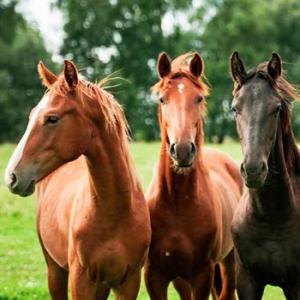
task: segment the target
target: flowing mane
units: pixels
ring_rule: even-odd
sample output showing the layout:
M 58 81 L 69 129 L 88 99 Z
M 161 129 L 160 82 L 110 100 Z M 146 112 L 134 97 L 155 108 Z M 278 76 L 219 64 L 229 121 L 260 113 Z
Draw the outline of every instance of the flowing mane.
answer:
M 129 126 L 122 108 L 113 95 L 106 91 L 103 86 L 110 81 L 115 79 L 109 76 L 96 83 L 92 83 L 83 79 L 79 79 L 76 91 L 80 96 L 81 103 L 84 108 L 85 102 L 85 96 L 94 101 L 98 102 L 100 106 L 100 109 L 103 113 L 106 121 L 105 126 L 108 131 L 113 132 L 117 132 L 120 138 L 121 144 L 122 149 L 128 165 L 132 179 L 133 185 L 136 189 L 136 186 L 141 184 L 140 179 L 133 161 L 133 159 L 130 153 L 129 144 Z M 63 77 L 61 77 L 45 92 L 47 93 L 50 89 L 54 89 L 57 94 L 65 95 L 68 93 L 68 88 L 65 81 Z
M 264 78 L 271 85 L 275 91 L 280 97 L 282 99 L 283 109 L 281 113 L 281 126 L 283 141 L 283 146 L 285 158 L 287 165 L 288 170 L 296 172 L 298 175 L 300 172 L 300 154 L 298 146 L 297 147 L 291 124 L 291 110 L 293 106 L 294 101 L 299 101 L 299 97 L 296 88 L 292 84 L 288 83 L 286 79 L 281 75 L 275 80 L 270 76 L 267 70 L 268 62 L 261 63 L 256 69 L 250 70 L 245 77 L 242 78 L 241 84 L 236 84 L 233 91 L 233 96 L 237 93 L 243 84 L 244 84 L 249 80 L 256 77 Z

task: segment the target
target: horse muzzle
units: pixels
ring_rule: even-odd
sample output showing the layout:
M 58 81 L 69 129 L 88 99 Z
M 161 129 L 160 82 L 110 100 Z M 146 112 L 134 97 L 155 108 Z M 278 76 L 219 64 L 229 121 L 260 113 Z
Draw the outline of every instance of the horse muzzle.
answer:
M 243 177 L 245 181 L 246 186 L 249 188 L 259 188 L 263 186 L 265 182 L 268 172 L 268 167 L 266 163 L 264 162 L 259 162 L 251 163 L 253 164 L 243 162 L 241 165 L 240 170 L 241 174 Z
M 169 150 L 170 154 L 171 157 L 176 167 L 181 168 L 188 168 L 192 166 L 194 162 L 194 160 L 196 153 L 196 147 L 194 143 L 172 143 Z
M 34 193 L 35 189 L 35 180 L 33 180 L 29 178 L 25 180 L 21 177 L 10 171 L 7 171 L 5 175 L 5 182 L 10 192 L 16 194 L 20 196 L 25 197 L 29 196 Z

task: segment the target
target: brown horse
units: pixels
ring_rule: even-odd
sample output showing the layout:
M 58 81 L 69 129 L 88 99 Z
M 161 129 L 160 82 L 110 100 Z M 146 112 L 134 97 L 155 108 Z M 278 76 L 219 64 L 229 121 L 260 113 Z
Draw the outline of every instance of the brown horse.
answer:
M 84 300 L 99 299 L 106 299 L 110 288 L 115 292 L 115 299 L 136 299 L 140 283 L 140 272 L 150 244 L 151 233 L 149 213 L 129 150 L 127 138 L 127 124 L 120 106 L 112 96 L 97 85 L 79 79 L 76 67 L 72 62 L 65 60 L 63 75 L 58 78 L 40 63 L 39 72 L 48 90 L 37 106 L 32 110 L 28 126 L 9 163 L 6 172 L 6 183 L 11 192 L 24 196 L 32 195 L 37 182 L 38 194 L 37 227 L 40 240 L 48 267 L 48 280 L 50 292 L 53 299 L 67 299 L 68 274 L 70 274 L 70 284 L 72 299 Z
M 145 267 L 145 275 L 146 285 L 151 299 L 167 299 L 167 288 L 170 282 L 175 281 L 175 285 L 182 299 L 208 299 L 213 286 L 215 267 L 219 262 L 223 286 L 218 289 L 220 299 L 234 299 L 235 280 L 233 248 L 233 244 L 230 232 L 230 225 L 233 214 L 242 190 L 243 183 L 236 163 L 228 156 L 216 150 L 210 149 L 203 149 L 203 120 L 205 113 L 205 97 L 208 93 L 208 87 L 200 80 L 204 65 L 200 55 L 196 52 L 187 66 L 186 61 L 191 55 L 187 54 L 179 57 L 172 63 L 164 52 L 158 59 L 157 69 L 161 80 L 152 88 L 154 92 L 160 92 L 159 119 L 162 139 L 159 160 L 146 195 L 150 211 L 152 230 L 152 238 L 148 257 Z
M 232 231 L 237 254 L 237 291 L 240 300 L 261 299 L 266 285 L 268 284 L 281 287 L 287 299 L 293 300 L 300 299 L 300 156 L 291 126 L 290 108 L 293 100 L 298 99 L 295 90 L 282 76 L 282 67 L 281 58 L 274 52 L 270 61 L 259 65 L 256 69 L 246 72 L 244 66 L 236 51 L 231 58 L 231 73 L 235 82 L 234 97 L 232 104 L 232 108 L 236 117 L 237 129 L 244 156 L 241 166 L 241 172 L 249 189 L 244 194 L 235 213 L 232 225 Z

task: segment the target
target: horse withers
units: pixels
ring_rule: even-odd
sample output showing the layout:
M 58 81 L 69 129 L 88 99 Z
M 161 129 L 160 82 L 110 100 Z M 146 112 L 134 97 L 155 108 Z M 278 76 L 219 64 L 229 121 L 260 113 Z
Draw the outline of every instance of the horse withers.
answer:
M 159 93 L 159 106 L 158 110 L 161 133 L 161 146 L 159 160 L 154 172 L 152 181 L 146 193 L 146 198 L 149 205 L 152 229 L 152 237 L 148 259 L 145 266 L 145 281 L 151 299 L 160 300 L 167 299 L 167 290 L 169 283 L 173 282 L 180 295 L 181 299 L 208 299 L 211 292 L 220 299 L 235 299 L 235 271 L 233 249 L 233 244 L 230 231 L 230 225 L 233 214 L 242 190 L 243 184 L 237 164 L 228 156 L 217 150 L 203 148 L 203 121 L 205 114 L 205 98 L 208 94 L 208 88 L 200 79 L 203 74 L 204 63 L 200 55 L 196 52 L 192 58 L 190 54 L 182 55 L 172 62 L 164 52 L 158 59 L 157 68 L 160 81 L 153 87 L 153 91 Z M 216 267 L 217 271 L 216 278 L 221 277 L 222 285 L 219 280 L 214 281 Z M 190 64 L 185 62 L 190 58 Z
M 26 131 L 11 158 L 6 170 L 6 183 L 11 192 L 24 196 L 32 195 L 36 184 L 38 192 L 37 227 L 39 237 L 48 268 L 48 285 L 53 300 L 67 299 L 68 281 L 69 273 L 72 299 L 82 300 L 107 299 L 110 288 L 115 292 L 115 299 L 136 299 L 139 290 L 141 269 L 149 246 L 151 235 L 150 223 L 148 210 L 134 164 L 129 152 L 127 137 L 127 123 L 121 108 L 113 96 L 101 88 L 100 84 L 92 84 L 79 78 L 76 66 L 72 62 L 65 60 L 63 75 L 58 78 L 40 63 L 38 69 L 44 84 L 48 89 L 43 98 L 32 111 Z
M 298 99 L 294 87 L 286 81 L 282 75 L 282 64 L 280 56 L 274 52 L 269 62 L 262 63 L 256 68 L 247 73 L 237 52 L 234 52 L 230 60 L 232 78 L 235 84 L 232 108 L 236 118 L 237 129 L 244 157 L 240 169 L 248 188 L 245 192 L 239 204 L 233 219 L 232 230 L 237 256 L 237 290 L 239 299 L 255 300 L 262 298 L 265 286 L 269 284 L 282 288 L 287 300 L 300 300 L 300 156 L 291 126 L 291 115 L 290 110 L 293 100 Z

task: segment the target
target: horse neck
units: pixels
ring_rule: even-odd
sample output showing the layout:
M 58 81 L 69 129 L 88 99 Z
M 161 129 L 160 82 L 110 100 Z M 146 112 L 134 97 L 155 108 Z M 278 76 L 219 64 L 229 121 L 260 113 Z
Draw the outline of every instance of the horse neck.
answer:
M 194 199 L 198 192 L 200 181 L 206 181 L 208 177 L 204 175 L 208 173 L 206 169 L 202 163 L 202 151 L 201 142 L 197 143 L 197 154 L 194 161 L 194 166 L 189 169 L 186 173 L 182 174 L 175 171 L 174 165 L 166 147 L 167 143 L 167 138 L 166 134 L 162 134 L 162 139 L 160 152 L 159 157 L 158 172 L 160 191 L 167 193 L 168 197 L 167 198 L 175 201 L 176 203 L 176 198 L 180 198 L 184 197 L 186 203 L 190 199 Z
M 292 140 L 288 137 L 289 142 L 287 146 L 286 143 L 287 142 L 283 136 L 280 123 L 278 126 L 276 139 L 268 161 L 269 172 L 263 187 L 258 189 L 251 189 L 250 192 L 254 201 L 253 203 L 256 209 L 261 213 L 272 218 L 277 217 L 281 220 L 286 212 L 287 216 L 293 209 L 295 205 L 295 200 L 293 186 L 295 175 L 294 169 L 288 164 L 287 152 L 294 151 L 296 146 L 293 143 L 293 138 Z M 291 130 L 289 134 L 292 134 Z M 293 147 L 289 148 L 286 147 Z
M 124 145 L 125 141 L 124 137 L 120 133 L 121 129 L 116 126 L 112 129 L 104 128 L 105 124 L 97 125 L 94 139 L 90 142 L 90 146 L 86 154 L 85 153 L 89 172 L 89 179 L 91 191 L 91 199 L 95 209 L 99 209 L 105 213 L 110 214 L 115 214 L 117 210 L 121 213 L 131 207 L 132 192 L 135 187 L 135 183 L 132 174 L 131 166 L 129 160 L 128 145 Z

